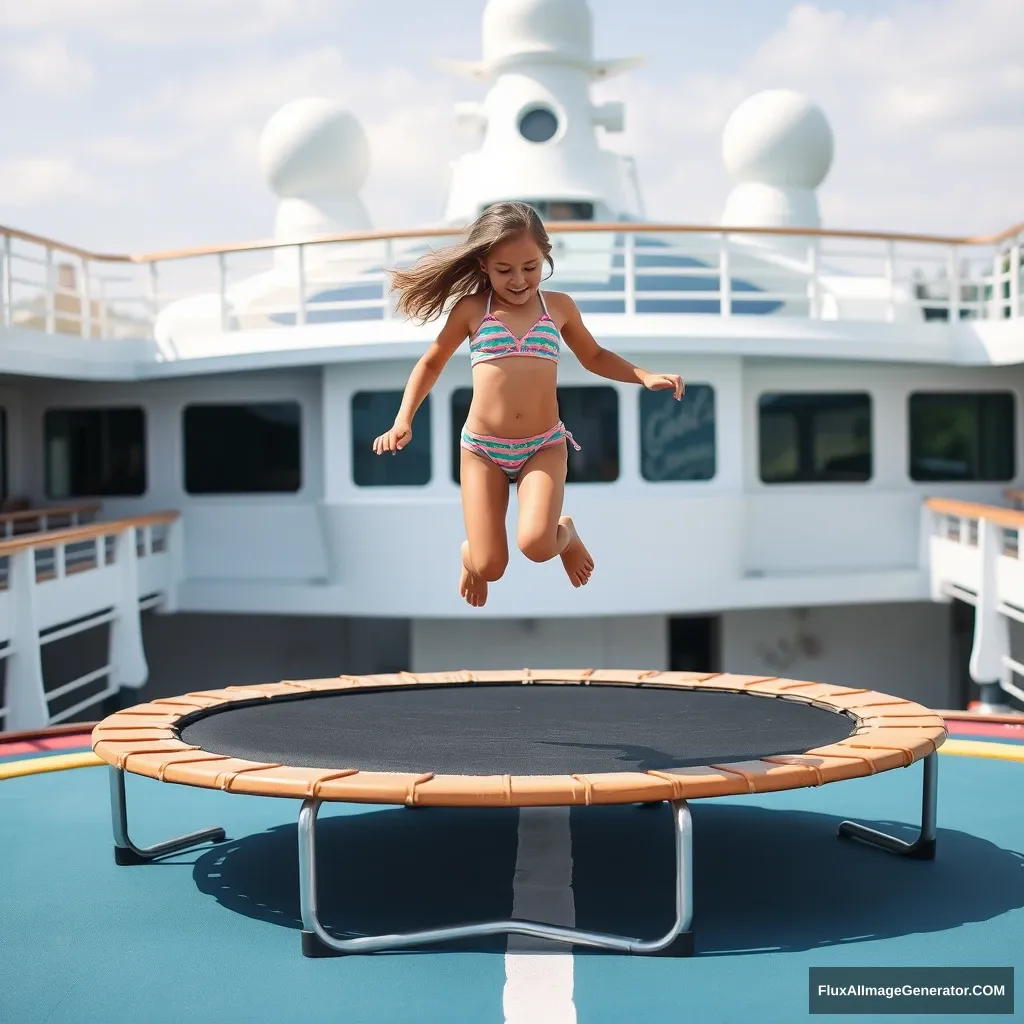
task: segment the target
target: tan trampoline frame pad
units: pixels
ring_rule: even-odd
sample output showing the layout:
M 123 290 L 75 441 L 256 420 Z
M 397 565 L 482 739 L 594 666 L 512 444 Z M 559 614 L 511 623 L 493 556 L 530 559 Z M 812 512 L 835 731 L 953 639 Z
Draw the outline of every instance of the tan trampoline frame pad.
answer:
M 507 671 L 398 673 L 302 680 L 202 691 L 157 700 L 121 711 L 101 721 L 92 732 L 92 749 L 99 758 L 122 770 L 162 781 L 251 795 L 362 803 L 457 807 L 499 807 L 612 804 L 705 798 L 787 790 L 862 777 L 910 765 L 937 750 L 948 736 L 944 720 L 920 704 L 874 691 L 778 677 L 637 670 L 520 670 Z M 664 770 L 572 775 L 511 775 L 473 776 L 361 771 L 347 768 L 323 769 L 253 762 L 201 749 L 181 741 L 177 723 L 193 713 L 238 702 L 278 698 L 305 692 L 329 693 L 364 688 L 461 685 L 474 684 L 600 684 L 748 693 L 770 699 L 782 698 L 850 716 L 854 730 L 845 740 L 797 754 L 767 756 L 760 760 Z

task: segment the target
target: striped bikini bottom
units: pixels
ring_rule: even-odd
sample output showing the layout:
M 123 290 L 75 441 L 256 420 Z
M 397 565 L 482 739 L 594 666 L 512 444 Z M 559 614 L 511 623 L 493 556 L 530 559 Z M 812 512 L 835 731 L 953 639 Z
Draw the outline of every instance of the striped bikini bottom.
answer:
M 582 450 L 560 420 L 553 428 L 545 433 L 533 437 L 509 439 L 476 434 L 464 428 L 461 435 L 461 444 L 463 448 L 487 458 L 503 469 L 513 482 L 527 461 L 540 450 L 567 441 L 571 443 L 577 451 Z

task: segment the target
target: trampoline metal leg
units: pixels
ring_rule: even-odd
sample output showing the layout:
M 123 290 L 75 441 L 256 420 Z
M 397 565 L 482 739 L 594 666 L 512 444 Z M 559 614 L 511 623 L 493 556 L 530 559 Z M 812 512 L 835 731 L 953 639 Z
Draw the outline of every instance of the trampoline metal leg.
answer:
M 111 765 L 109 774 L 115 862 L 119 865 L 138 864 L 209 841 L 220 842 L 227 838 L 224 829 L 219 827 L 207 828 L 146 847 L 138 847 L 133 843 L 128 834 L 125 782 L 124 772 Z
M 676 914 L 672 927 L 663 937 L 653 940 L 642 940 L 529 921 L 512 920 L 484 922 L 386 935 L 337 939 L 326 932 L 319 918 L 316 873 L 316 821 L 321 801 L 307 798 L 301 806 L 298 825 L 299 874 L 303 954 L 312 957 L 397 950 L 448 941 L 505 934 L 516 934 L 633 954 L 670 954 L 689 957 L 693 951 L 692 920 L 692 824 L 689 809 L 683 800 L 672 802 L 676 867 L 675 890 Z
M 938 756 L 935 751 L 923 759 L 922 821 L 920 834 L 916 840 L 908 842 L 854 822 L 845 821 L 840 824 L 838 832 L 840 837 L 856 839 L 890 852 L 915 859 L 930 860 L 935 858 L 936 844 L 937 794 L 938 784 Z

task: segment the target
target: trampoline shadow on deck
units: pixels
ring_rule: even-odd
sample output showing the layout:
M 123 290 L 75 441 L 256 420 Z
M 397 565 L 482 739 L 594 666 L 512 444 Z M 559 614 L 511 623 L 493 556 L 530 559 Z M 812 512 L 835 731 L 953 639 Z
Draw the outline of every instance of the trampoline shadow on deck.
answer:
M 931 862 L 909 861 L 836 839 L 837 815 L 711 802 L 694 804 L 695 919 L 699 926 L 696 955 L 727 955 L 745 952 L 790 952 L 953 929 L 966 923 L 988 920 L 1024 906 L 1024 856 L 956 830 L 939 829 L 937 858 Z M 386 809 L 321 816 L 319 830 L 321 920 L 337 937 L 390 933 L 511 915 L 518 818 L 516 810 Z M 572 809 L 571 820 L 576 927 L 650 936 L 663 933 L 671 923 L 674 868 L 671 836 L 662 817 L 670 811 L 617 806 Z M 192 869 L 196 886 L 229 911 L 299 931 L 301 927 L 295 824 L 283 824 L 268 831 L 233 840 L 201 852 Z M 416 952 L 469 951 L 503 954 L 508 946 L 505 935 L 426 946 Z M 898 835 L 913 832 L 904 823 L 874 822 Z M 575 947 L 575 954 L 608 955 L 598 950 Z M 332 922 L 343 922 L 346 929 L 335 933 Z

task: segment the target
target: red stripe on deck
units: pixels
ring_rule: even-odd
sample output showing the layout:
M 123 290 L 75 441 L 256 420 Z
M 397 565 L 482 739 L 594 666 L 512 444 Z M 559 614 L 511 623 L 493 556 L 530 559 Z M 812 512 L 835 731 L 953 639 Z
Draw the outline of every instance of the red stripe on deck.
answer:
M 38 753 L 40 749 L 35 743 L 29 742 L 11 742 L 4 744 L 0 744 L 0 757 L 14 756 L 27 754 Z
M 996 723 L 958 721 L 948 721 L 947 727 L 951 735 L 980 736 L 1001 738 L 1007 740 L 1024 741 L 1024 725 L 1015 725 Z
M 50 751 L 89 747 L 91 743 L 91 734 L 87 732 L 82 733 L 44 737 L 33 740 L 11 741 L 5 742 L 0 738 L 0 757 L 38 753 Z

